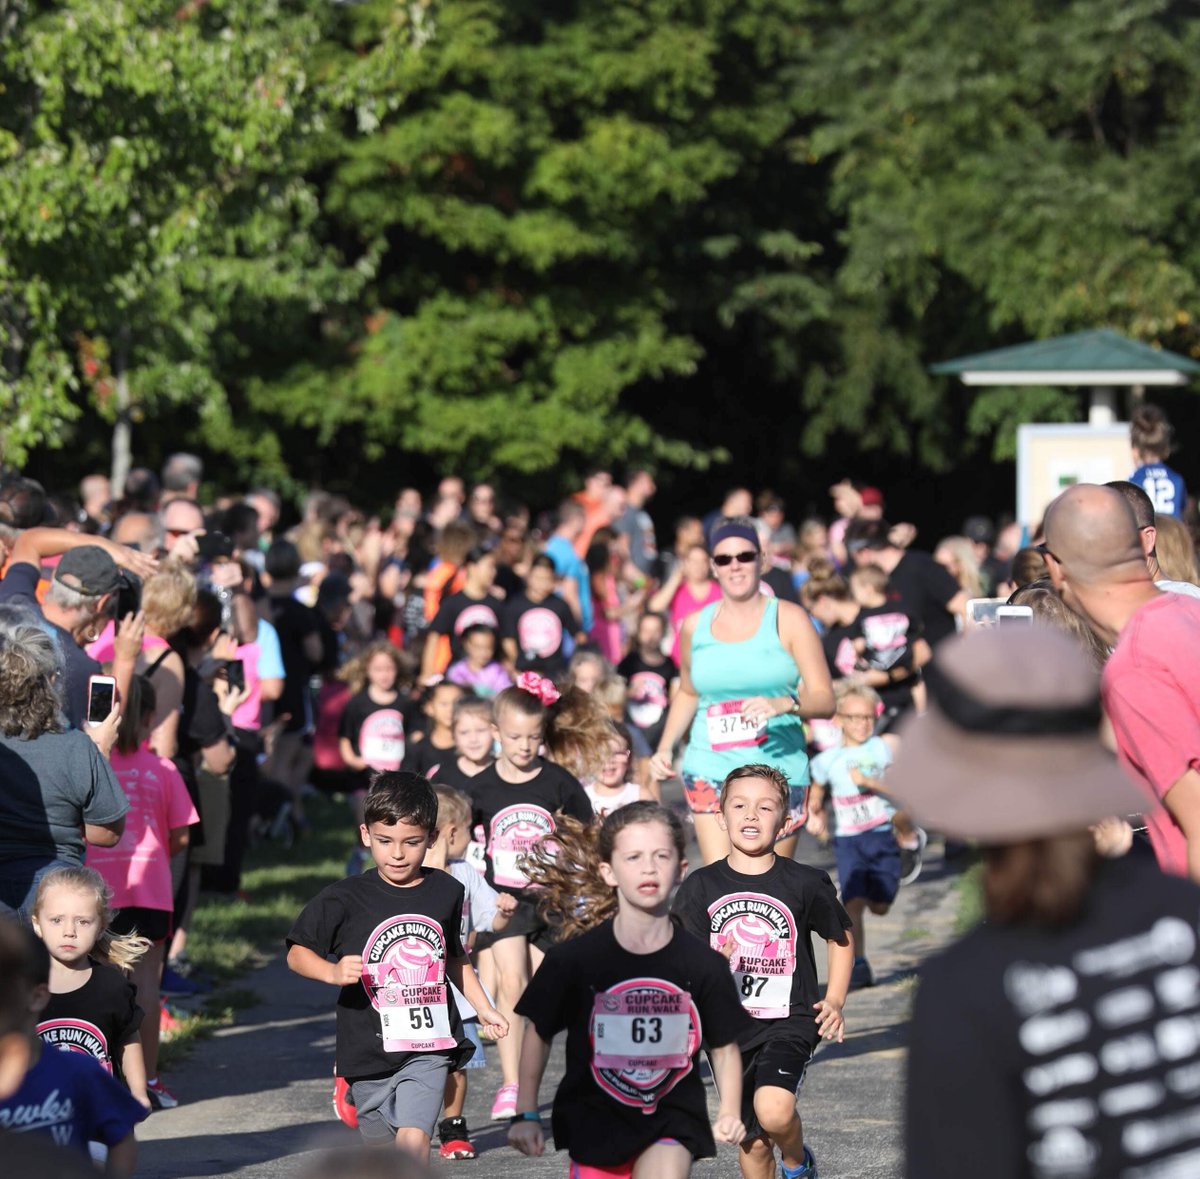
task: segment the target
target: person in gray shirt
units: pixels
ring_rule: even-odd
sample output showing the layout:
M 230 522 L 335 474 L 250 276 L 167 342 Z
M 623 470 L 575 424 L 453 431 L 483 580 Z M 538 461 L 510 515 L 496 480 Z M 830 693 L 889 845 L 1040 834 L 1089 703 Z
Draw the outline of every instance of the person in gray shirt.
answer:
M 33 615 L 17 606 L 0 607 L 0 904 L 27 911 L 40 877 L 55 866 L 83 864 L 86 843 L 113 847 L 123 834 L 128 803 L 106 755 L 115 737 L 118 709 L 102 724 L 85 731 L 67 728 L 59 687 L 64 663 L 56 640 Z

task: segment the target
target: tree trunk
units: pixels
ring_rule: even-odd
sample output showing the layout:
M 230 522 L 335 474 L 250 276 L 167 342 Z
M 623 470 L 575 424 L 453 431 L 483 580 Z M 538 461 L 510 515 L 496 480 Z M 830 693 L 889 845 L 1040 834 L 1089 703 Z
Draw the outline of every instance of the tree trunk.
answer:
M 112 437 L 111 493 L 114 500 L 120 500 L 131 465 L 132 440 L 131 435 L 130 391 L 128 382 L 129 332 L 126 327 L 121 329 L 113 363 L 117 414 Z

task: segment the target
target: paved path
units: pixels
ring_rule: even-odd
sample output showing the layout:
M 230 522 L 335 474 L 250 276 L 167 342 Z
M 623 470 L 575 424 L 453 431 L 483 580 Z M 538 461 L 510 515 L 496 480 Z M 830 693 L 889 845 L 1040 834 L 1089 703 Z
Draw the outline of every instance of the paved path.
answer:
M 278 958 L 244 981 L 262 996 L 262 1005 L 239 1013 L 237 1024 L 202 1042 L 183 1068 L 167 1080 L 183 1102 L 179 1108 L 154 1114 L 142 1128 L 139 1175 L 148 1179 L 196 1179 L 203 1176 L 233 1176 L 260 1179 L 297 1176 L 309 1151 L 332 1145 L 354 1143 L 358 1136 L 335 1121 L 330 1104 L 334 1036 L 333 989 L 294 976 Z M 902 891 L 891 913 L 868 926 L 869 950 L 879 985 L 852 994 L 846 1008 L 847 1040 L 818 1052 L 802 1091 L 800 1106 L 808 1140 L 818 1159 L 822 1179 L 892 1179 L 900 1170 L 903 1061 L 906 1028 L 912 993 L 911 971 L 925 954 L 951 937 L 956 898 L 937 849 L 931 847 L 922 879 Z M 445 1172 L 528 1179 L 565 1174 L 563 1156 L 528 1160 L 506 1148 L 504 1128 L 486 1120 L 499 1069 L 491 1062 L 487 1071 L 473 1071 L 466 1115 L 482 1155 L 478 1161 L 443 1164 Z M 722 1146 L 719 1158 L 696 1165 L 692 1173 L 700 1179 L 738 1175 L 735 1148 Z M 550 1063 L 542 1096 L 547 1108 L 562 1068 L 561 1041 Z M 830 869 L 831 856 L 806 838 L 799 859 Z

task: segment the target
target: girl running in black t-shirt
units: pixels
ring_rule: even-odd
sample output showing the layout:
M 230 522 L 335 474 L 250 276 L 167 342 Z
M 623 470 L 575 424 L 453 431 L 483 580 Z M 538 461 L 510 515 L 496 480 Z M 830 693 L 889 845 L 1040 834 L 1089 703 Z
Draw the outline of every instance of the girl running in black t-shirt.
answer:
M 546 1145 L 538 1111 L 538 1092 L 554 1035 L 566 1029 L 566 1069 L 552 1106 L 555 1145 L 570 1152 L 571 1179 L 685 1179 L 694 1159 L 715 1155 L 714 1138 L 737 1145 L 745 1133 L 739 1114 L 742 1078 L 737 1038 L 751 1021 L 741 1007 L 725 958 L 670 921 L 671 892 L 683 874 L 685 837 L 678 817 L 658 803 L 634 802 L 611 813 L 597 829 L 565 821 L 559 828 L 555 858 L 536 852 L 528 870 L 545 887 L 543 910 L 572 938 L 552 947 L 515 1009 L 529 1020 L 522 1047 L 517 1111 L 509 1129 L 509 1143 L 526 1155 L 542 1155 Z M 719 1115 L 711 1128 L 697 1062 L 702 1038 L 710 1050 L 720 1101 Z

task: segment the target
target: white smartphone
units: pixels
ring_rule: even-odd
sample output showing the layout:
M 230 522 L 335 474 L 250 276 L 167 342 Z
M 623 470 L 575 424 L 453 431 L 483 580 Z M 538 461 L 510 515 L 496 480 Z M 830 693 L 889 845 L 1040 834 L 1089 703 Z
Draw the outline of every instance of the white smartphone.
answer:
M 997 625 L 1002 627 L 1009 626 L 1032 626 L 1032 607 L 1015 605 L 1002 605 L 996 612 Z
M 88 693 L 87 722 L 88 726 L 97 726 L 103 723 L 112 712 L 116 698 L 116 681 L 112 676 L 95 675 L 89 678 Z
M 976 598 L 968 600 L 966 614 L 966 625 L 968 629 L 993 626 L 997 624 L 997 611 L 1004 606 L 1007 599 L 1001 598 Z

